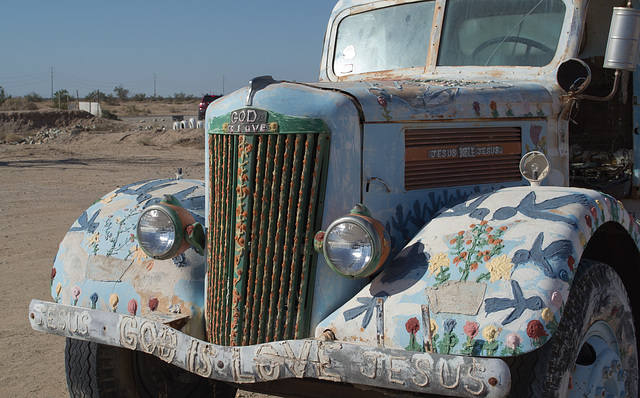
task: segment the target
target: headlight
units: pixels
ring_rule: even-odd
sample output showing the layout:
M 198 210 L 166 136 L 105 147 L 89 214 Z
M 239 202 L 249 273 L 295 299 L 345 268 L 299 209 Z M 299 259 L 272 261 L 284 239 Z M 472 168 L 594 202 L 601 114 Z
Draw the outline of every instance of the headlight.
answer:
M 183 228 L 179 217 L 175 211 L 166 205 L 159 204 L 157 205 L 152 205 L 143 212 L 138 222 L 137 233 L 139 242 L 144 252 L 151 257 L 157 259 L 166 259 L 174 257 L 180 248 L 183 242 Z
M 352 214 L 334 221 L 329 227 L 323 237 L 322 248 L 326 259 L 331 268 L 341 275 L 350 278 L 360 278 L 368 276 L 375 272 L 384 263 L 389 251 L 389 245 L 383 227 L 377 220 L 361 215 Z

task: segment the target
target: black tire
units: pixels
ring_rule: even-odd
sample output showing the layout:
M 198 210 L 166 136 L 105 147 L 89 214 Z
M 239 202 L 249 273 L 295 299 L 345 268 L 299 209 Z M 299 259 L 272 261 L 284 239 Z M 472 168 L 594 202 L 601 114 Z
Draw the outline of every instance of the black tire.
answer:
M 565 397 L 598 385 L 601 381 L 596 377 L 584 378 L 585 370 L 598 369 L 598 364 L 606 364 L 610 357 L 594 348 L 591 342 L 603 335 L 609 335 L 610 342 L 617 343 L 618 348 L 607 352 L 618 352 L 620 369 L 615 371 L 613 376 L 622 375 L 624 380 L 613 385 L 617 392 L 614 397 L 626 390 L 626 397 L 638 397 L 638 363 L 637 344 L 633 317 L 626 291 L 620 278 L 612 268 L 605 264 L 589 260 L 583 260 L 580 264 L 560 323 L 556 331 L 546 344 L 537 350 L 525 355 L 507 360 L 511 369 L 513 383 L 510 397 Z M 587 379 L 587 386 L 578 382 Z M 601 329 L 612 333 L 598 333 Z M 603 374 L 596 371 L 592 374 Z
M 229 398 L 235 396 L 236 389 L 227 384 L 203 378 L 185 371 L 148 354 L 100 344 L 67 338 L 65 349 L 65 366 L 68 389 L 71 398 L 104 397 L 142 398 L 157 397 L 208 397 Z

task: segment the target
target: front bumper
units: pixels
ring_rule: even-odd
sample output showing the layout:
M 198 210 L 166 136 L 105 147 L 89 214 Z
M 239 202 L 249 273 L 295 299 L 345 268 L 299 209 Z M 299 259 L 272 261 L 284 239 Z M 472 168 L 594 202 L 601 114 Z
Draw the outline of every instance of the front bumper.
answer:
M 171 364 L 204 377 L 232 383 L 256 383 L 292 378 L 307 378 L 389 389 L 440 395 L 470 397 L 504 397 L 509 393 L 511 382 L 510 371 L 505 362 L 498 358 L 483 358 L 416 352 L 335 341 L 329 342 L 312 339 L 279 341 L 249 346 L 237 347 L 214 345 L 187 335 L 167 325 L 139 316 L 133 316 L 41 301 L 32 300 L 28 311 L 32 329 L 52 334 L 145 352 L 154 355 Z

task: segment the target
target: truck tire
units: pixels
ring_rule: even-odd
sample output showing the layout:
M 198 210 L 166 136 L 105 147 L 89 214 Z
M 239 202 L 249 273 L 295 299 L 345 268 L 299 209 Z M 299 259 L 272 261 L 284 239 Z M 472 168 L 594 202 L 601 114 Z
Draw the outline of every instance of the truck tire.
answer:
M 65 349 L 65 367 L 69 396 L 73 398 L 106 397 L 146 398 L 151 397 L 208 397 L 229 398 L 235 396 L 236 389 L 228 384 L 203 378 L 166 363 L 156 357 L 143 353 L 96 343 L 67 338 Z
M 582 260 L 579 266 L 559 326 L 549 341 L 536 351 L 506 361 L 510 364 L 513 382 L 510 397 L 579 397 L 588 396 L 638 397 L 638 357 L 636 336 L 631 308 L 624 285 L 615 271 L 606 264 L 590 260 Z

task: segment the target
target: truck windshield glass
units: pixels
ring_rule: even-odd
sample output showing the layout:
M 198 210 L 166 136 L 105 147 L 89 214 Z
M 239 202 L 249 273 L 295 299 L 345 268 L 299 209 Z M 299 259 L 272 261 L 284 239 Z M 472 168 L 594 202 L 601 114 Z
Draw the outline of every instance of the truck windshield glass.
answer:
M 338 76 L 351 74 L 417 67 L 424 67 L 426 63 L 435 6 L 435 0 L 417 3 L 411 3 L 398 6 L 379 9 L 349 16 L 342 20 L 338 28 L 335 54 L 334 59 L 334 73 Z
M 565 4 L 560 0 L 448 0 L 444 19 L 443 30 L 438 59 L 438 66 L 544 66 L 551 62 L 555 54 L 561 32 L 565 11 Z

